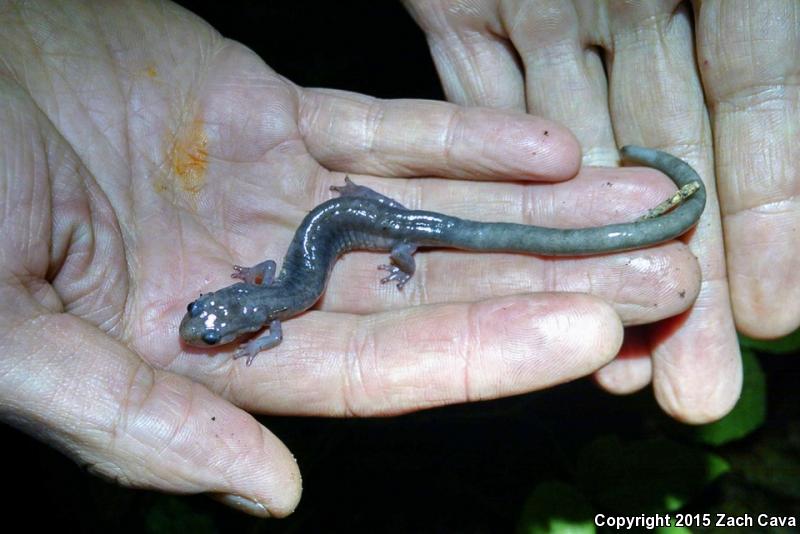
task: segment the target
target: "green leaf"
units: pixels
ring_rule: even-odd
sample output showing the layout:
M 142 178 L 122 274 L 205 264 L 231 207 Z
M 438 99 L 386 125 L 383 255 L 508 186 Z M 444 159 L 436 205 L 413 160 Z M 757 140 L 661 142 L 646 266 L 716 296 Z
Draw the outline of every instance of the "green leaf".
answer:
M 694 437 L 704 443 L 716 446 L 739 439 L 749 434 L 762 425 L 766 416 L 766 386 L 765 377 L 757 359 L 751 350 L 742 348 L 743 372 L 743 384 L 741 396 L 732 411 L 720 420 L 710 424 L 699 426 L 694 429 Z
M 656 527 L 653 531 L 657 534 L 692 534 L 692 532 L 689 528 L 685 527 L 671 526 L 666 527 Z
M 775 340 L 758 340 L 739 334 L 739 341 L 741 346 L 755 350 L 773 354 L 782 354 L 795 353 L 800 354 L 800 328 L 786 336 Z
M 547 481 L 537 485 L 530 497 L 526 500 L 517 530 L 521 534 L 593 534 L 595 530 L 592 510 L 585 498 L 574 486 L 560 481 Z
M 624 443 L 616 436 L 600 437 L 588 445 L 580 453 L 576 470 L 582 488 L 596 509 L 609 513 L 633 514 L 650 513 L 662 513 L 679 509 L 687 502 L 720 475 L 731 468 L 720 456 L 664 438 L 642 440 Z

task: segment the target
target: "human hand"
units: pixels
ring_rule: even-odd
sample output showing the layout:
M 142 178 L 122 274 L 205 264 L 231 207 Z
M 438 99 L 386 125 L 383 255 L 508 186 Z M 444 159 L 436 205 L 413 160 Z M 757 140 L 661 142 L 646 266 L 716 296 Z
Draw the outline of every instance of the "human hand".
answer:
M 231 266 L 281 257 L 299 220 L 348 174 L 408 205 L 486 219 L 581 227 L 629 219 L 662 200 L 674 187 L 655 171 L 589 169 L 570 182 L 541 185 L 479 183 L 477 178 L 559 182 L 573 176 L 579 164 L 579 147 L 564 128 L 528 115 L 419 101 L 383 101 L 344 92 L 302 89 L 279 77 L 243 46 L 223 39 L 200 20 L 175 5 L 143 2 L 87 3 L 7 3 L 0 11 L 0 122 L 3 200 L 0 251 L 4 358 L 0 364 L 0 401 L 3 419 L 56 446 L 93 472 L 127 485 L 187 493 L 208 492 L 252 514 L 281 516 L 290 513 L 300 496 L 300 475 L 288 449 L 244 410 L 278 414 L 377 415 L 531 391 L 590 373 L 617 354 L 623 325 L 656 321 L 685 310 L 699 290 L 698 266 L 685 245 L 675 241 L 651 249 L 593 258 L 559 260 L 517 255 L 434 252 L 419 254 L 417 275 L 402 293 L 378 283 L 375 254 L 350 254 L 337 267 L 325 298 L 317 309 L 284 324 L 285 341 L 247 366 L 230 358 L 234 346 L 213 354 L 181 346 L 176 328 L 186 306 L 198 294 L 230 283 Z M 429 176 L 452 179 L 397 179 Z
M 582 144 L 584 165 L 613 165 L 618 161 L 617 146 L 632 143 L 659 148 L 685 158 L 707 179 L 709 205 L 690 243 L 702 266 L 703 284 L 697 304 L 681 321 L 670 320 L 627 337 L 624 355 L 596 374 L 599 383 L 611 391 L 622 393 L 637 390 L 652 381 L 656 397 L 664 410 L 682 421 L 701 423 L 723 416 L 737 400 L 741 382 L 741 367 L 732 312 L 741 331 L 754 337 L 778 337 L 800 325 L 800 284 L 796 284 L 798 233 L 797 169 L 799 96 L 791 81 L 798 68 L 798 6 L 792 1 L 749 3 L 696 1 L 694 14 L 678 1 L 647 2 L 636 8 L 622 2 L 516 1 L 487 0 L 480 2 L 406 0 L 406 4 L 426 34 L 448 98 L 457 103 L 524 110 L 559 121 L 572 129 Z M 721 223 L 712 179 L 716 170 L 722 207 Z

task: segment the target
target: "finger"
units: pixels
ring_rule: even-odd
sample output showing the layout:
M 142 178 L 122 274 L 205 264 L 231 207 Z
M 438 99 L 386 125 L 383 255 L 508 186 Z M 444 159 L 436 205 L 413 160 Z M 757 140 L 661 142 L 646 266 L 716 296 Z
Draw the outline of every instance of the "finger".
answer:
M 652 8 L 620 9 L 612 27 L 613 51 L 611 75 L 611 106 L 614 129 L 622 145 L 632 142 L 663 149 L 689 161 L 704 178 L 709 194 L 709 202 L 690 244 L 700 260 L 703 282 L 697 301 L 688 314 L 653 331 L 653 373 L 655 394 L 658 401 L 668 413 L 681 420 L 698 423 L 716 419 L 728 412 L 738 398 L 741 385 L 741 366 L 727 289 L 720 224 L 712 177 L 710 131 L 694 61 L 692 42 L 691 15 L 683 6 L 672 12 L 673 3 L 667 2 Z
M 506 254 L 474 254 L 446 251 L 416 253 L 417 272 L 401 291 L 392 284 L 382 284 L 375 266 L 385 259 L 377 254 L 362 253 L 350 255 L 336 266 L 320 309 L 327 311 L 356 313 L 363 314 L 409 306 L 483 299 L 523 293 L 552 292 L 591 293 L 611 303 L 625 325 L 646 324 L 677 315 L 691 306 L 699 290 L 699 266 L 688 248 L 678 242 L 643 251 L 590 258 L 558 259 Z
M 647 338 L 647 328 L 626 328 L 624 344 L 617 357 L 594 374 L 595 381 L 603 388 L 613 394 L 622 395 L 634 393 L 648 386 L 652 380 L 652 364 L 650 344 Z
M 496 1 L 473 2 L 470 9 L 461 9 L 461 4 L 454 0 L 405 0 L 404 4 L 425 34 L 445 93 L 449 101 L 460 105 L 525 110 L 523 75 L 519 66 L 515 50 L 505 35 L 504 27 L 498 16 Z
M 122 345 L 101 333 L 98 329 L 69 314 L 46 314 L 22 319 L 14 313 L 13 330 L 2 338 L 5 357 L 0 362 L 0 388 L 4 410 L 16 426 L 54 444 L 92 472 L 127 486 L 180 493 L 208 493 L 227 496 L 223 500 L 251 514 L 261 516 L 286 516 L 296 507 L 300 494 L 300 477 L 295 461 L 282 443 L 252 417 L 189 379 L 150 368 Z M 8 303 L 14 302 L 18 312 L 22 291 L 3 288 L 4 318 L 9 320 Z
M 505 28 L 509 28 L 509 36 L 524 65 L 527 108 L 529 112 L 554 120 L 570 128 L 582 145 L 584 165 L 615 165 L 619 158 L 609 115 L 607 83 L 602 58 L 596 45 L 606 45 L 604 26 L 596 15 L 594 3 L 579 4 L 566 0 L 547 0 L 534 2 L 504 2 L 502 13 Z
M 300 133 L 313 157 L 329 170 L 385 176 L 438 176 L 452 178 L 521 180 L 565 180 L 575 175 L 580 163 L 578 145 L 569 131 L 555 123 L 516 112 L 478 108 L 462 108 L 448 103 L 418 100 L 381 100 L 343 91 L 307 90 L 302 94 L 299 115 Z
M 476 303 L 423 306 L 365 316 L 312 312 L 284 323 L 284 342 L 278 347 L 257 357 L 250 368 L 231 360 L 229 354 L 219 353 L 213 359 L 190 353 L 183 353 L 173 365 L 183 373 L 192 373 L 215 389 L 227 391 L 236 404 L 252 410 L 289 414 L 326 415 L 386 415 L 453 403 L 495 398 L 544 388 L 588 374 L 610 360 L 618 351 L 622 337 L 622 325 L 612 308 L 594 296 L 574 294 L 541 294 L 493 299 Z
M 716 2 L 701 2 L 698 7 L 698 46 L 701 70 L 713 119 L 715 153 L 733 307 L 737 325 L 745 334 L 756 337 L 776 337 L 787 334 L 800 326 L 800 288 L 796 274 L 799 268 L 800 228 L 800 128 L 800 91 L 796 82 L 796 74 L 800 68 L 800 8 L 796 2 L 775 0 L 756 4 Z

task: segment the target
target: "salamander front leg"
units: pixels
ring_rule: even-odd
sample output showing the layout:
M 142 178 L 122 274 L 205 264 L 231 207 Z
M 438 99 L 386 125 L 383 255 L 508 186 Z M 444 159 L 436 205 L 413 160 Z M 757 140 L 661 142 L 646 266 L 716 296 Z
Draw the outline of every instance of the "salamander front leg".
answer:
M 270 285 L 273 281 L 276 270 L 276 263 L 272 260 L 267 260 L 252 267 L 244 267 L 237 265 L 232 266 L 235 272 L 231 274 L 231 278 L 240 279 L 249 284 L 256 285 Z
M 280 320 L 273 320 L 269 325 L 268 332 L 245 343 L 239 346 L 233 357 L 235 359 L 246 357 L 246 365 L 250 366 L 256 356 L 259 352 L 273 348 L 281 343 L 282 339 L 282 330 Z
M 400 291 L 411 278 L 415 271 L 415 261 L 413 255 L 417 249 L 416 245 L 404 242 L 395 245 L 390 252 L 390 258 L 393 264 L 387 264 L 379 265 L 377 269 L 389 271 L 389 274 L 381 280 L 381 284 L 393 281 L 397 281 L 397 287 Z

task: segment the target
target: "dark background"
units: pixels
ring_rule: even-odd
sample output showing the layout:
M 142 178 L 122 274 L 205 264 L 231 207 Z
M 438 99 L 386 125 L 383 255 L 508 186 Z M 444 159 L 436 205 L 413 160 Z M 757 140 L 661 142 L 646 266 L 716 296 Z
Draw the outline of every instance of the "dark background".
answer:
M 246 1 L 214 2 L 189 0 L 176 2 L 206 20 L 224 36 L 242 42 L 257 53 L 270 67 L 299 85 L 306 87 L 321 87 L 348 90 L 384 98 L 409 98 L 444 99 L 424 35 L 397 0 L 369 0 L 337 1 L 309 0 L 274 2 L 250 2 Z
M 89 476 L 53 450 L 3 425 L 0 430 L 7 461 L 6 486 L 13 494 L 3 502 L 9 518 L 34 505 L 36 514 L 23 514 L 27 525 L 80 531 L 181 532 L 506 532 L 515 529 L 525 500 L 539 481 L 570 478 L 577 449 L 604 433 L 630 440 L 671 425 L 654 405 L 650 390 L 620 399 L 601 392 L 587 379 L 546 391 L 503 400 L 442 408 L 395 418 L 350 420 L 270 417 L 260 418 L 296 455 L 304 480 L 304 495 L 295 515 L 283 520 L 259 520 L 234 512 L 202 496 L 167 496 L 151 492 L 123 489 Z M 300 85 L 350 90 L 384 98 L 444 98 L 423 35 L 398 2 L 362 1 L 245 2 L 180 2 L 229 37 L 242 42 L 257 52 L 276 71 Z M 796 388 L 800 374 L 797 357 L 762 357 L 768 378 L 770 410 L 767 426 L 729 449 L 745 455 L 766 440 L 784 440 L 797 428 L 787 426 L 798 417 Z M 734 474 L 732 482 L 712 486 L 694 502 L 695 511 L 706 512 L 738 490 L 742 499 L 770 498 Z

